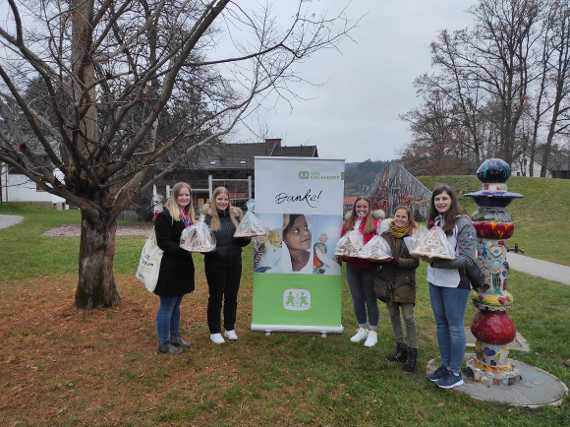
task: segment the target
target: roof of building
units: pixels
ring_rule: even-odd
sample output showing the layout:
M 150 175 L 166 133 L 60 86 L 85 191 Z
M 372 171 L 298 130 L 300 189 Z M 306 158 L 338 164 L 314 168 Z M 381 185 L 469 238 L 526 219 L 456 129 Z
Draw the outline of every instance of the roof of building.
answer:
M 281 139 L 267 139 L 263 142 L 259 143 L 221 143 L 205 145 L 197 148 L 192 154 L 191 158 L 188 163 L 188 167 L 195 169 L 207 170 L 218 169 L 254 169 L 254 156 L 286 156 L 309 157 L 318 157 L 317 146 L 281 146 Z
M 373 161 L 369 160 L 361 163 L 350 163 L 346 165 L 345 176 L 345 196 L 357 196 L 372 197 L 378 195 L 379 190 L 389 187 L 399 191 L 404 191 L 411 194 L 422 197 L 430 197 L 431 191 L 413 175 L 398 161 Z
M 318 157 L 318 153 L 317 146 L 313 145 L 307 146 L 302 145 L 300 146 L 282 146 L 276 147 L 275 151 L 273 152 L 272 156 L 278 156 L 301 157 Z

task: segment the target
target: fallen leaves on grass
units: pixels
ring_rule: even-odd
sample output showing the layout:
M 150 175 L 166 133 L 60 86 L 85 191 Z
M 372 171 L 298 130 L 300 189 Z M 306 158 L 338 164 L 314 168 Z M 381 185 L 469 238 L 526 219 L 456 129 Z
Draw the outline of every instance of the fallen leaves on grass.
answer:
M 147 292 L 131 277 L 118 277 L 122 299 L 120 306 L 111 309 L 79 310 L 73 305 L 76 282 L 76 275 L 43 277 L 15 284 L 8 283 L 0 288 L 0 334 L 3 338 L 0 354 L 0 407 L 5 421 L 37 425 L 59 423 L 62 416 L 73 421 L 74 425 L 92 425 L 97 424 L 114 425 L 140 417 L 153 408 L 158 412 L 165 400 L 169 400 L 165 408 L 192 406 L 192 391 L 196 389 L 199 376 L 216 374 L 226 385 L 237 381 L 238 371 L 229 365 L 229 357 L 211 358 L 210 345 L 198 362 L 194 360 L 195 352 L 191 351 L 180 356 L 158 355 L 154 319 L 159 299 Z M 207 345 L 205 303 L 207 296 L 205 283 L 198 283 L 199 290 L 182 301 L 183 320 L 182 331 L 194 341 L 194 346 Z M 179 393 L 184 399 L 168 399 L 169 393 Z

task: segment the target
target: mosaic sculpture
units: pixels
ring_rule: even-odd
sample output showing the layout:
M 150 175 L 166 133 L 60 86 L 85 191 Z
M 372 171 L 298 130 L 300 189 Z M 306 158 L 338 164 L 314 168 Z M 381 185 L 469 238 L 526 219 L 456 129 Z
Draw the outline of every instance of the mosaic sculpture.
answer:
M 520 374 L 509 359 L 507 345 L 514 340 L 516 333 L 515 325 L 507 312 L 512 306 L 513 298 L 508 289 L 507 239 L 513 235 L 514 227 L 511 216 L 506 208 L 512 200 L 523 196 L 517 193 L 508 192 L 506 182 L 511 174 L 510 166 L 502 159 L 488 159 L 482 163 L 477 171 L 477 177 L 482 183 L 482 190 L 466 194 L 466 196 L 473 198 L 479 208 L 472 216 L 478 239 L 478 263 L 485 276 L 485 285 L 474 292 L 473 303 L 478 310 L 473 319 L 471 330 L 476 339 L 476 357 L 467 360 L 467 375 L 480 382 L 490 384 L 511 385 L 521 380 Z

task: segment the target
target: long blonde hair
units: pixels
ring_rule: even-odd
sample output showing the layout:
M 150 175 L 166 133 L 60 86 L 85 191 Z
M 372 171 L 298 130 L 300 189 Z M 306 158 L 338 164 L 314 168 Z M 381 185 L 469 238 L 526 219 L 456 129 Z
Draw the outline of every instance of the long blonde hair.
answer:
M 181 212 L 176 200 L 182 189 L 187 188 L 191 196 L 191 187 L 188 183 L 184 182 L 177 182 L 173 187 L 171 195 L 166 202 L 164 206 L 170 213 L 171 217 L 176 221 L 181 221 Z M 188 206 L 188 216 L 191 218 L 192 222 L 195 222 L 195 218 L 192 200 L 190 196 L 190 203 Z
M 209 214 L 211 217 L 210 228 L 214 231 L 218 231 L 221 225 L 215 201 L 218 195 L 224 193 L 227 195 L 229 203 L 228 206 L 228 213 L 233 224 L 237 227 L 238 225 L 238 219 L 241 219 L 241 211 L 239 208 L 231 206 L 231 201 L 229 196 L 229 192 L 227 188 L 222 186 L 219 186 L 214 189 L 212 196 L 209 202 L 210 210 Z

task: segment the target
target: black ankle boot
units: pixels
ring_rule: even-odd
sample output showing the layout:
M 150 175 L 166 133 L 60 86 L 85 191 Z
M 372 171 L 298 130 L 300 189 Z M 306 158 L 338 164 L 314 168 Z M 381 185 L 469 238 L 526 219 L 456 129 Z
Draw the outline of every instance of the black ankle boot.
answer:
M 403 363 L 406 361 L 407 357 L 407 352 L 408 348 L 407 348 L 406 344 L 397 342 L 399 343 L 396 344 L 396 348 L 395 352 L 387 357 L 387 360 L 394 362 L 398 362 Z
M 402 368 L 404 371 L 411 372 L 415 372 L 416 370 L 417 353 L 417 349 L 415 348 L 408 348 L 407 357 L 406 363 L 404 364 Z

